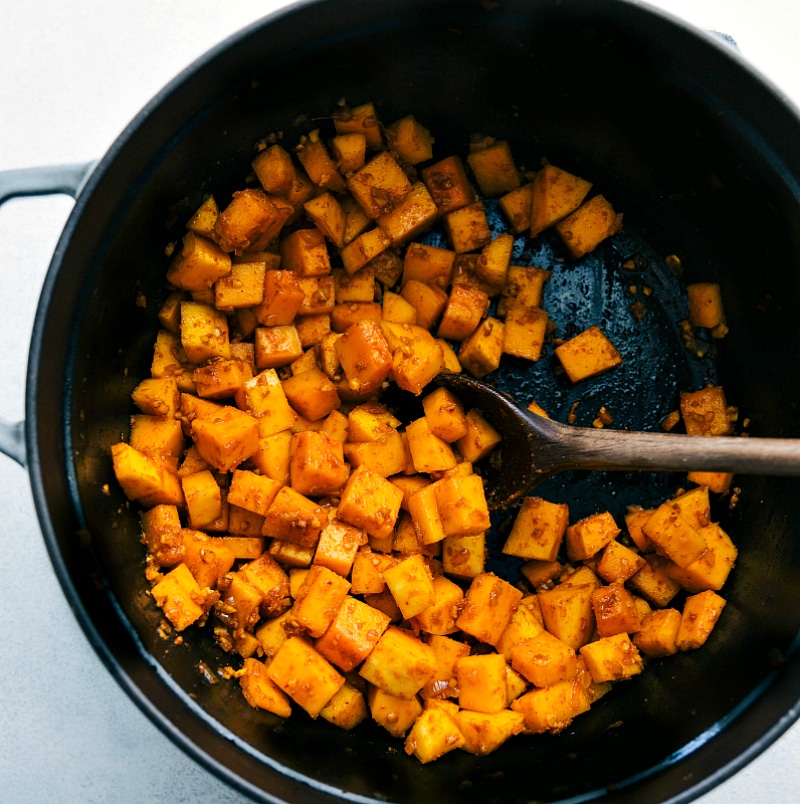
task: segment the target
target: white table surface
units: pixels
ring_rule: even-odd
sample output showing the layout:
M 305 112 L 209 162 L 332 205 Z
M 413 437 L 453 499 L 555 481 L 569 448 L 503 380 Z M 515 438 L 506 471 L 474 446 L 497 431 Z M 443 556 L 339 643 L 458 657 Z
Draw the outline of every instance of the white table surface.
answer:
M 227 804 L 246 801 L 183 754 L 147 720 L 116 685 L 94 654 L 68 607 L 55 578 L 39 532 L 26 471 L 0 455 L 0 508 L 4 525 L 0 537 L 3 589 L 0 595 L 0 657 L 0 800 L 7 802 L 211 802 Z M 5 3 L 0 16 L 0 169 L 92 160 L 103 154 L 132 117 L 173 76 L 221 39 L 285 3 L 275 0 L 21 0 Z M 12 201 L 0 211 L 0 320 L 4 321 L 0 368 L 0 417 L 14 421 L 24 418 L 25 365 L 32 322 L 41 282 L 72 201 L 60 197 Z M 657 0 L 652 4 L 703 28 L 732 34 L 747 59 L 795 103 L 800 106 L 800 60 L 797 55 L 800 14 L 799 0 Z M 800 725 L 796 725 L 755 761 L 701 800 L 701 804 L 737 804 L 756 801 L 791 802 L 800 799 Z

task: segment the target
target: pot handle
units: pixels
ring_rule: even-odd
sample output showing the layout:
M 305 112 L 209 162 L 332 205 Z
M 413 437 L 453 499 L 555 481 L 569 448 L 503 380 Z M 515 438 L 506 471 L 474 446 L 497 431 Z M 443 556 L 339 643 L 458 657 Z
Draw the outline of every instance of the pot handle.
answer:
M 0 206 L 12 198 L 27 196 L 64 194 L 77 198 L 96 163 L 90 163 L 55 165 L 0 171 Z M 25 435 L 25 421 L 11 423 L 0 419 L 0 452 L 13 459 L 23 467 L 27 467 L 27 453 Z

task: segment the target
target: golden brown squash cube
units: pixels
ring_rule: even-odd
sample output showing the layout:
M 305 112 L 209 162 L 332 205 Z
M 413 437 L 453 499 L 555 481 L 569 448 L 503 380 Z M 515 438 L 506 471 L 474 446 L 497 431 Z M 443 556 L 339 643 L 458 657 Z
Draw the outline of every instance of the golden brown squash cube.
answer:
M 384 728 L 394 737 L 403 737 L 422 712 L 422 705 L 417 697 L 406 700 L 389 694 L 373 686 L 368 689 L 368 702 L 371 716 L 376 723 Z
M 175 468 L 184 449 L 184 438 L 181 423 L 174 418 L 136 414 L 131 419 L 130 446 L 142 453 L 149 455 L 162 461 L 170 468 Z
M 209 469 L 182 477 L 182 486 L 186 503 L 189 524 L 192 529 L 201 530 L 218 518 L 222 512 L 222 497 L 220 487 Z
M 597 565 L 597 574 L 607 582 L 611 583 L 615 582 L 624 583 L 644 566 L 646 562 L 644 558 L 633 550 L 615 540 L 609 543 L 604 549 Z
M 455 621 L 460 611 L 463 602 L 464 594 L 460 586 L 442 575 L 433 578 L 434 602 L 414 617 L 415 625 L 427 634 L 445 635 L 457 632 Z
M 368 717 L 367 707 L 362 692 L 346 682 L 321 711 L 320 717 L 345 730 L 351 730 Z
M 293 408 L 305 418 L 313 422 L 321 421 L 341 406 L 341 401 L 336 388 L 327 375 L 315 367 L 289 378 L 283 382 L 283 389 L 287 399 Z
M 502 440 L 502 436 L 485 418 L 477 409 L 471 409 L 466 414 L 467 434 L 456 441 L 455 445 L 464 460 L 475 463 L 488 455 Z
M 338 509 L 338 515 L 340 519 L 379 538 L 388 536 L 392 531 L 397 521 L 403 496 L 403 492 L 387 480 L 364 466 L 360 466 L 352 472 L 342 492 Z
M 434 604 L 436 598 L 433 578 L 424 558 L 420 553 L 406 557 L 385 570 L 384 579 L 404 618 L 410 619 Z
M 350 275 L 358 271 L 378 257 L 392 245 L 389 235 L 382 228 L 378 227 L 366 231 L 353 237 L 350 241 L 345 235 L 346 244 L 340 251 L 340 256 L 345 269 Z
M 266 193 L 285 196 L 289 193 L 296 179 L 296 170 L 290 153 L 278 144 L 274 144 L 262 150 L 252 161 L 251 167 Z
M 423 764 L 436 760 L 448 752 L 461 747 L 464 743 L 464 738 L 459 729 L 453 715 L 444 709 L 437 706 L 432 708 L 426 703 L 426 707 L 413 725 L 405 741 L 405 750 L 408 755 L 413 754 Z
M 507 662 L 511 662 L 513 647 L 524 644 L 545 629 L 539 601 L 536 595 L 529 595 L 522 598 L 507 627 L 504 631 L 496 647 L 498 652 L 504 656 Z
M 462 208 L 472 203 L 477 199 L 477 195 L 468 178 L 464 164 L 458 156 L 450 156 L 422 170 L 421 177 L 428 189 L 441 214 L 445 214 Z
M 368 102 L 354 107 L 343 106 L 337 109 L 332 116 L 335 129 L 337 134 L 360 133 L 365 137 L 368 147 L 373 150 L 379 150 L 384 146 L 380 121 L 373 103 Z
M 182 560 L 184 552 L 183 536 L 181 532 L 182 528 L 177 506 L 161 504 L 141 513 L 141 521 L 144 541 L 148 552 L 154 559 L 158 566 L 173 566 Z
M 644 509 L 640 506 L 630 506 L 625 515 L 625 524 L 629 535 L 636 546 L 643 554 L 655 551 L 655 546 L 642 530 L 643 524 L 650 518 L 656 509 Z
M 522 713 L 506 710 L 489 714 L 479 712 L 460 710 L 456 715 L 456 722 L 465 740 L 463 749 L 473 754 L 484 756 L 490 754 L 502 745 L 511 737 L 521 733 L 525 728 L 525 719 Z
M 137 450 L 123 442 L 111 446 L 111 451 L 114 473 L 126 497 L 132 500 L 136 500 L 146 507 L 162 504 L 181 506 L 184 504 L 183 492 L 178 476 L 161 461 Z
M 297 274 L 291 271 L 277 270 L 267 270 L 265 274 L 264 301 L 254 309 L 256 318 L 261 325 L 268 326 L 291 325 L 300 309 L 304 299 L 304 294 L 299 284 Z
M 399 474 L 405 471 L 408 458 L 405 440 L 399 432 L 393 430 L 378 440 L 362 442 L 351 442 L 344 445 L 344 453 L 347 460 L 354 468 L 364 465 L 380 476 L 385 477 Z
M 222 539 L 212 539 L 202 532 L 187 528 L 183 530 L 184 546 L 184 562 L 202 588 L 212 588 L 217 586 L 233 565 L 235 558 L 232 550 L 225 545 Z
M 370 320 L 378 326 L 382 319 L 382 310 L 379 302 L 364 302 L 352 303 L 336 304 L 331 312 L 330 321 L 330 326 L 335 333 L 343 333 L 351 326 L 363 320 Z
M 320 637 L 327 631 L 349 591 L 350 583 L 345 578 L 324 566 L 313 564 L 309 569 L 295 596 L 293 610 L 296 620 L 311 637 Z
M 664 568 L 669 577 L 680 584 L 687 592 L 696 593 L 706 590 L 719 591 L 724 585 L 736 561 L 738 550 L 726 532 L 716 523 L 711 523 L 697 530 L 706 541 L 707 551 L 684 569 L 673 563 L 666 564 Z
M 388 236 L 393 246 L 401 245 L 420 235 L 434 224 L 438 214 L 438 210 L 425 185 L 421 182 L 415 182 L 406 196 L 388 211 L 378 216 L 376 223 Z
M 298 284 L 303 293 L 303 300 L 298 311 L 298 316 L 313 316 L 331 312 L 335 304 L 335 286 L 332 276 L 325 276 L 321 277 L 298 277 Z
M 514 243 L 513 235 L 506 233 L 501 233 L 483 248 L 476 262 L 476 275 L 485 282 L 494 287 L 502 289 L 506 281 L 512 255 Z
M 466 475 L 456 475 L 443 478 L 432 485 L 443 530 L 446 536 L 472 536 L 481 534 L 488 530 L 491 524 L 485 496 L 483 480 L 479 475 L 471 473 Z
M 575 680 L 568 680 L 556 684 L 550 687 L 533 689 L 511 703 L 512 711 L 522 714 L 524 718 L 525 730 L 530 733 L 558 733 L 567 728 L 574 718 L 590 709 L 591 700 L 586 688 Z
M 407 501 L 407 505 L 415 530 L 423 545 L 435 544 L 442 540 L 446 537 L 441 520 L 434 490 L 432 484 L 420 488 L 410 495 Z
M 398 156 L 401 161 L 411 165 L 415 165 L 428 160 L 433 157 L 432 139 L 429 131 L 412 115 L 407 115 L 386 127 L 385 131 L 387 147 Z
M 345 191 L 345 183 L 340 174 L 324 143 L 319 139 L 319 129 L 309 132 L 308 137 L 302 137 L 296 149 L 298 159 L 307 173 L 310 180 L 321 189 L 339 193 Z
M 196 418 L 192 423 L 192 436 L 201 457 L 213 467 L 223 472 L 231 471 L 253 455 L 258 448 L 259 434 L 259 425 L 257 420 L 247 413 L 231 406 L 224 406 L 206 417 Z
M 267 673 L 270 679 L 312 717 L 316 718 L 345 682 L 344 677 L 335 670 L 310 644 L 300 637 L 292 636 L 280 647 L 268 666 Z
M 656 606 L 661 607 L 667 606 L 672 599 L 681 591 L 681 585 L 670 577 L 665 568 L 669 560 L 656 554 L 649 554 L 646 558 L 646 565 L 629 579 L 628 584 L 632 590 L 645 598 Z
M 407 700 L 413 698 L 434 675 L 437 668 L 436 659 L 433 649 L 409 632 L 396 626 L 389 626 L 383 634 L 359 671 L 359 675 L 373 685 L 390 694 Z
M 385 591 L 384 571 L 398 560 L 392 556 L 374 552 L 368 548 L 362 548 L 355 554 L 351 576 L 351 593 L 364 596 L 379 594 Z
M 337 492 L 344 486 L 349 474 L 349 468 L 344 460 L 344 452 L 342 443 L 321 432 L 305 431 L 293 435 L 290 450 L 290 475 L 292 488 L 301 494 L 314 497 L 330 495 Z
M 463 341 L 458 352 L 458 358 L 464 368 L 476 378 L 481 379 L 499 367 L 503 351 L 505 326 L 503 322 L 489 315 L 483 322 L 467 339 Z
M 428 244 L 416 243 L 411 243 L 406 250 L 403 262 L 402 284 L 414 280 L 446 290 L 450 282 L 455 256 L 455 251 Z
M 487 143 L 480 143 L 478 147 L 471 147 L 466 161 L 472 170 L 481 193 L 485 196 L 490 196 L 504 194 L 520 187 L 520 177 L 519 172 L 514 162 L 508 142 L 500 140 Z
M 267 671 L 267 664 L 254 658 L 246 658 L 244 662 L 239 680 L 243 695 L 249 704 L 254 707 L 263 709 L 285 718 L 290 716 L 292 712 L 289 699 L 269 677 Z
M 327 192 L 319 195 L 304 203 L 303 208 L 309 218 L 315 225 L 320 234 L 329 240 L 338 248 L 342 248 L 345 244 L 345 232 L 346 218 L 344 210 L 340 203 L 332 193 Z M 322 275 L 330 271 L 330 261 L 326 248 L 324 256 L 318 242 L 313 243 L 306 234 L 304 243 L 296 244 L 300 246 L 299 252 L 293 258 L 302 257 L 302 263 L 308 267 L 312 272 L 297 271 L 304 275 Z M 286 263 L 282 245 L 281 254 L 284 261 L 284 267 L 295 271 L 290 264 Z M 326 262 L 328 267 L 328 271 L 321 271 Z M 298 230 L 309 232 L 310 230 Z
M 622 363 L 622 359 L 618 351 L 598 326 L 592 326 L 583 332 L 556 347 L 555 353 L 571 381 L 575 383 L 588 378 L 596 376 Z
M 627 633 L 620 633 L 615 635 L 601 638 L 585 645 L 580 650 L 580 655 L 585 661 L 588 669 L 596 683 L 610 682 L 627 679 L 642 672 L 644 664 L 641 655 Z
M 619 535 L 620 530 L 610 512 L 599 512 L 583 519 L 567 528 L 566 535 L 567 555 L 571 561 L 582 561 L 591 558 Z
M 513 669 L 520 673 L 537 687 L 548 687 L 563 681 L 573 679 L 578 671 L 578 663 L 575 650 L 549 632 L 543 630 L 525 642 L 512 648 L 511 653 L 511 664 Z
M 532 188 L 530 230 L 530 236 L 535 237 L 543 231 L 575 211 L 581 204 L 591 188 L 591 183 L 552 165 L 545 165 L 535 175 Z
M 337 304 L 371 302 L 375 299 L 375 272 L 373 266 L 368 265 L 351 275 L 342 269 L 334 269 L 332 273 L 334 279 L 335 299 Z
M 366 393 L 378 389 L 387 377 L 392 367 L 392 357 L 387 341 L 382 332 L 380 327 L 370 320 L 365 320 L 352 325 L 336 342 L 335 348 L 348 384 L 353 390 Z
M 467 423 L 464 408 L 454 394 L 448 388 L 440 387 L 425 396 L 422 400 L 423 409 L 430 432 L 448 443 L 453 443 L 467 434 Z
M 266 262 L 239 262 L 233 263 L 230 273 L 218 280 L 215 285 L 215 306 L 221 310 L 230 310 L 258 306 L 263 302 L 265 284 Z
M 592 603 L 592 595 L 597 585 L 592 583 L 562 584 L 550 589 L 540 589 L 537 595 L 544 624 L 548 631 L 576 651 L 591 639 L 595 628 L 595 621 Z
M 327 521 L 325 511 L 308 498 L 288 486 L 284 486 L 278 492 L 266 512 L 263 530 L 263 535 L 307 547 L 315 547 L 322 528 Z
M 354 172 L 363 167 L 366 159 L 367 143 L 366 136 L 358 131 L 334 136 L 330 142 L 331 154 L 336 161 L 339 172 L 344 176 Z
M 513 233 L 517 235 L 530 228 L 531 224 L 533 183 L 529 182 L 507 193 L 500 198 L 498 204 L 506 218 Z
M 634 633 L 640 629 L 640 621 L 636 605 L 633 596 L 622 584 L 615 582 L 595 589 L 592 594 L 592 604 L 595 616 L 597 632 L 600 637 L 607 637 L 622 633 Z
M 214 235 L 214 226 L 219 213 L 218 205 L 212 194 L 206 197 L 187 222 L 186 226 L 187 230 L 208 239 L 212 239 Z
M 481 641 L 494 646 L 498 643 L 514 612 L 522 597 L 522 592 L 493 573 L 483 572 L 473 579 L 467 592 L 464 607 L 455 624 L 463 631 Z
M 484 207 L 483 202 L 476 202 L 446 214 L 443 221 L 444 229 L 451 247 L 455 252 L 460 253 L 475 251 L 482 248 L 491 242 L 492 237 Z
M 204 610 L 198 601 L 202 601 L 203 595 L 202 590 L 185 564 L 181 563 L 164 576 L 151 590 L 153 598 L 173 627 L 178 631 L 182 631 L 195 622 L 203 615 Z
M 345 577 L 350 574 L 358 548 L 367 541 L 363 532 L 336 519 L 334 519 L 322 529 L 313 559 L 314 563 L 324 566 Z
M 505 282 L 501 291 L 501 297 L 498 303 L 498 315 L 505 316 L 513 306 L 521 306 L 527 308 L 541 308 L 543 303 L 544 287 L 553 272 L 534 266 L 527 266 L 511 265 L 508 269 Z
M 189 361 L 193 363 L 201 363 L 213 357 L 230 358 L 229 328 L 226 316 L 207 304 L 186 301 L 181 303 L 181 344 Z
M 719 386 L 709 386 L 694 392 L 682 392 L 680 399 L 680 407 L 687 434 L 712 436 L 727 435 L 732 432 L 732 412 L 728 407 L 725 394 L 723 388 Z
M 347 188 L 369 218 L 376 218 L 395 209 L 411 191 L 413 186 L 395 158 L 388 151 L 381 151 L 362 168 L 349 176 L 347 180 Z
M 556 230 L 573 258 L 577 259 L 594 250 L 602 241 L 615 234 L 622 228 L 622 214 L 616 212 L 610 202 L 603 195 L 598 195 L 583 204 L 574 212 L 556 224 Z
M 429 473 L 447 470 L 456 466 L 457 461 L 452 449 L 448 443 L 433 434 L 430 429 L 427 419 L 424 416 L 408 424 L 406 428 L 406 433 L 414 469 L 417 473 Z
M 344 672 L 348 672 L 363 662 L 372 651 L 383 633 L 389 625 L 390 619 L 386 614 L 349 595 L 344 598 L 325 633 L 316 641 L 316 649 L 326 658 Z
M 193 371 L 192 377 L 198 396 L 208 399 L 224 399 L 232 397 L 236 394 L 246 381 L 252 378 L 252 370 L 251 366 L 236 358 L 227 359 L 221 358 L 212 358 L 209 362 Z
M 257 419 L 259 439 L 263 439 L 291 428 L 297 422 L 297 415 L 288 402 L 282 385 L 275 369 L 265 369 L 246 382 L 236 397 L 237 405 Z
M 234 192 L 231 201 L 225 209 L 221 210 L 215 224 L 215 238 L 224 252 L 244 251 L 256 244 L 265 233 L 269 231 L 276 235 L 287 218 L 291 210 L 276 205 L 263 191 L 256 189 L 247 189 Z
M 503 353 L 523 358 L 536 362 L 540 359 L 548 328 L 549 318 L 546 310 L 539 308 L 529 308 L 514 303 L 506 314 L 504 321 L 505 325 L 504 330 Z
M 173 259 L 167 272 L 167 281 L 178 288 L 191 291 L 201 291 L 209 288 L 231 271 L 231 257 L 211 240 L 189 231 L 183 236 L 181 249 Z
M 664 503 L 656 509 L 654 513 L 643 526 L 643 531 L 656 546 L 657 551 L 668 558 L 680 567 L 685 568 L 704 554 L 707 549 L 707 544 L 701 533 L 681 516 L 679 509 L 669 503 Z
M 677 650 L 684 651 L 693 650 L 702 646 L 709 638 L 726 604 L 726 600 L 711 590 L 707 590 L 687 597 L 683 608 L 680 627 L 676 639 Z
M 504 656 L 498 653 L 489 653 L 466 656 L 458 660 L 456 667 L 456 676 L 459 693 L 458 700 L 460 708 L 485 713 L 496 713 L 506 708 L 507 701 L 506 670 L 507 666 Z
M 173 376 L 159 378 L 153 377 L 144 379 L 136 387 L 132 393 L 132 400 L 142 413 L 158 416 L 174 417 L 180 406 L 180 394 L 177 383 Z
M 700 486 L 706 486 L 712 492 L 716 494 L 725 494 L 730 488 L 733 478 L 733 473 L 723 472 L 699 471 L 691 471 L 687 473 L 687 480 Z
M 281 265 L 283 269 L 292 271 L 299 277 L 320 277 L 329 275 L 331 271 L 331 264 L 324 235 L 317 227 L 316 228 L 299 229 L 283 237 L 280 242 Z
M 456 676 L 456 666 L 460 658 L 468 655 L 470 650 L 469 645 L 442 635 L 431 635 L 427 641 L 434 653 L 436 660 L 436 670 L 434 675 L 421 691 L 422 696 L 427 699 L 441 699 L 457 697 L 458 691 Z
M 634 643 L 645 656 L 655 658 L 672 655 L 677 652 L 677 637 L 681 622 L 681 614 L 677 609 L 668 608 L 653 610 L 642 619 L 640 628 L 633 638 Z
M 536 496 L 529 496 L 524 499 L 502 551 L 505 554 L 527 559 L 534 559 L 542 561 L 553 561 L 557 558 L 568 523 L 569 510 L 567 505 L 552 503 Z
M 719 334 L 724 334 L 728 331 L 723 329 L 725 322 L 725 313 L 719 284 L 711 282 L 689 283 L 686 288 L 689 308 L 689 323 L 694 327 L 711 329 L 714 336 L 714 330 Z
M 444 310 L 448 299 L 447 293 L 439 287 L 416 279 L 407 280 L 401 290 L 401 296 L 416 310 L 416 320 L 419 327 L 429 330 L 434 327 Z
M 475 332 L 489 309 L 489 299 L 486 293 L 479 289 L 458 285 L 454 285 L 451 289 L 439 325 L 437 333 L 438 337 L 456 341 L 463 341 Z

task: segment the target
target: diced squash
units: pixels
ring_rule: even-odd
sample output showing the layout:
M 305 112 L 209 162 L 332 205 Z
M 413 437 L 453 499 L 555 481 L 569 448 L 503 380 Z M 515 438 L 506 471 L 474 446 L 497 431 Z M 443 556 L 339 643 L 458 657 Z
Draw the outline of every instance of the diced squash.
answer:
M 388 375 L 392 367 L 392 357 L 386 340 L 379 326 L 369 319 L 352 325 L 336 342 L 335 348 L 349 386 L 355 390 L 365 392 L 377 390 Z
M 293 435 L 290 447 L 290 476 L 292 488 L 301 494 L 314 497 L 329 495 L 337 492 L 344 486 L 349 474 L 349 469 L 344 460 L 344 451 L 342 443 L 321 432 L 305 431 Z
M 536 237 L 545 229 L 563 219 L 579 207 L 591 188 L 591 183 L 566 171 L 551 165 L 545 165 L 536 174 L 533 181 L 531 206 L 530 237 Z
M 485 196 L 491 196 L 510 192 L 520 186 L 520 176 L 507 141 L 498 140 L 488 143 L 482 143 L 477 147 L 471 147 L 467 157 L 467 161 L 474 175 L 481 193 Z
M 296 594 L 293 609 L 296 620 L 311 637 L 320 637 L 327 631 L 349 591 L 350 583 L 345 578 L 324 566 L 314 564 L 310 568 Z
M 413 754 L 423 764 L 436 760 L 448 752 L 463 746 L 465 741 L 454 718 L 446 711 L 436 708 L 425 708 L 417 719 L 411 729 L 405 741 L 405 750 L 407 754 Z
M 528 182 L 500 197 L 498 204 L 510 226 L 513 233 L 517 235 L 530 228 L 533 187 L 533 182 Z
M 496 370 L 499 366 L 503 351 L 505 324 L 498 319 L 489 315 L 469 337 L 463 341 L 458 352 L 458 358 L 464 368 L 475 377 L 479 379 Z
M 677 650 L 684 651 L 693 650 L 702 646 L 709 638 L 726 604 L 726 600 L 712 590 L 707 590 L 687 597 L 683 608 L 680 627 L 676 639 Z
M 686 285 L 689 308 L 689 320 L 692 327 L 705 328 L 713 330 L 724 325 L 725 321 L 725 313 L 719 284 L 711 282 L 699 282 Z
M 326 512 L 307 497 L 288 486 L 284 486 L 276 494 L 265 515 L 263 535 L 298 544 L 305 547 L 312 547 L 316 545 L 320 533 L 327 520 Z
M 505 317 L 503 349 L 504 353 L 527 359 L 535 362 L 540 359 L 547 332 L 549 319 L 547 312 L 540 308 L 531 308 L 516 304 L 512 304 Z
M 632 634 L 639 630 L 640 622 L 635 602 L 633 596 L 621 583 L 614 582 L 595 589 L 592 594 L 592 604 L 595 616 L 597 632 L 600 637 L 607 637 L 622 633 Z
M 184 502 L 183 491 L 177 475 L 171 471 L 160 461 L 136 450 L 126 443 L 122 442 L 111 446 L 111 452 L 115 476 L 126 497 L 132 500 L 136 500 L 146 507 L 161 504 L 182 506 Z
M 202 604 L 204 597 L 201 589 L 185 564 L 180 563 L 160 580 L 151 590 L 153 598 L 162 610 L 165 616 L 177 631 L 181 631 L 197 621 L 205 612 Z
M 641 569 L 646 563 L 645 559 L 633 550 L 615 540 L 606 545 L 597 564 L 597 573 L 608 583 L 618 582 L 623 583 Z
M 334 126 L 337 134 L 359 133 L 364 136 L 368 147 L 372 150 L 380 150 L 383 146 L 383 136 L 380 121 L 373 103 L 369 102 L 353 107 L 340 107 L 333 115 Z
M 392 245 L 397 246 L 402 245 L 420 235 L 434 223 L 438 214 L 438 210 L 426 186 L 421 182 L 414 182 L 409 193 L 390 210 L 378 216 L 376 223 L 387 235 Z
M 655 658 L 672 655 L 677 652 L 677 637 L 681 622 L 681 614 L 678 610 L 671 608 L 652 610 L 642 619 L 640 629 L 633 637 L 634 644 L 647 657 Z
M 485 713 L 495 713 L 505 709 L 507 704 L 506 663 L 504 656 L 498 653 L 490 653 L 466 656 L 458 660 L 456 667 L 456 674 L 459 693 L 458 700 L 460 708 Z
M 338 515 L 340 519 L 377 537 L 387 536 L 393 530 L 398 517 L 403 496 L 402 492 L 387 480 L 364 466 L 360 466 L 352 472 L 342 492 L 338 509 Z
M 525 728 L 525 719 L 523 713 L 506 710 L 488 714 L 474 711 L 460 710 L 456 715 L 456 722 L 465 740 L 462 748 L 471 753 L 479 755 L 488 755 L 505 743 L 510 738 L 522 732 Z
M 345 730 L 351 730 L 368 717 L 367 707 L 362 692 L 346 682 L 321 711 L 320 716 L 331 723 Z
M 590 583 L 562 583 L 550 589 L 540 589 L 537 594 L 544 623 L 548 631 L 575 650 L 590 641 L 595 628 L 595 621 L 592 603 L 592 595 L 597 585 Z
M 405 619 L 411 619 L 433 605 L 436 599 L 433 578 L 422 554 L 415 554 L 402 559 L 385 570 L 384 579 L 402 614 Z
M 400 160 L 410 165 L 415 165 L 431 159 L 433 155 L 431 135 L 427 128 L 420 123 L 413 115 L 407 115 L 386 127 L 385 131 L 387 146 L 398 156 Z
M 387 628 L 359 670 L 359 675 L 373 685 L 390 694 L 407 700 L 413 698 L 434 675 L 437 667 L 435 655 L 432 648 L 417 638 L 410 632 L 393 625 Z
M 192 422 L 192 437 L 202 458 L 215 468 L 223 472 L 231 471 L 255 453 L 258 448 L 259 424 L 255 418 L 247 413 L 231 406 L 224 406 L 210 415 L 198 418 Z
M 487 553 L 485 533 L 472 536 L 457 536 L 445 537 L 442 543 L 442 564 L 445 572 L 456 577 L 467 579 L 474 579 L 484 571 Z
M 189 231 L 183 236 L 181 249 L 174 258 L 167 273 L 167 280 L 175 287 L 191 291 L 199 291 L 207 289 L 231 271 L 231 257 L 211 240 Z
M 230 358 L 230 347 L 227 317 L 210 305 L 202 303 L 185 301 L 181 303 L 181 344 L 189 361 L 195 363 L 201 363 L 213 357 Z
M 679 566 L 685 568 L 703 555 L 707 549 L 706 541 L 696 528 L 681 516 L 679 509 L 669 503 L 661 504 L 643 526 L 643 531 L 656 546 L 657 550 Z
M 680 410 L 686 428 L 687 434 L 715 436 L 730 434 L 732 430 L 731 417 L 731 412 L 728 407 L 724 390 L 721 386 L 708 386 L 697 391 L 682 393 L 680 399 Z
M 566 531 L 566 537 L 567 555 L 571 561 L 578 561 L 590 559 L 618 536 L 620 531 L 612 515 L 607 511 L 591 515 L 568 527 Z
M 479 475 L 471 473 L 466 475 L 446 477 L 432 485 L 442 527 L 446 536 L 474 536 L 485 532 L 491 525 L 488 508 L 485 497 L 483 481 Z
M 547 631 L 543 630 L 525 642 L 512 648 L 511 653 L 511 666 L 537 687 L 549 687 L 560 682 L 573 679 L 578 671 L 577 655 L 574 649 Z
M 220 487 L 210 470 L 204 470 L 184 477 L 181 481 L 187 508 L 190 527 L 200 530 L 204 528 L 218 518 L 222 512 L 222 497 Z
M 499 641 L 522 597 L 522 591 L 490 572 L 483 572 L 473 579 L 467 591 L 464 607 L 456 622 L 457 626 L 463 631 L 481 641 L 495 646 Z
M 602 241 L 615 234 L 622 228 L 622 215 L 616 212 L 610 202 L 603 195 L 597 195 L 584 203 L 574 212 L 556 224 L 556 230 L 573 258 L 577 259 L 594 250 Z
M 299 284 L 297 274 L 292 271 L 278 270 L 265 271 L 263 302 L 255 307 L 254 312 L 258 322 L 264 326 L 287 326 L 292 324 L 303 302 L 304 294 Z
M 434 600 L 429 606 L 417 614 L 414 619 L 416 626 L 426 633 L 436 635 L 447 635 L 457 631 L 455 622 L 463 603 L 464 594 L 460 586 L 442 575 L 437 575 L 432 581 Z
M 475 202 L 457 210 L 449 212 L 444 216 L 444 228 L 451 248 L 458 253 L 475 251 L 481 249 L 491 241 L 492 235 L 486 215 L 485 208 L 482 202 Z
M 173 566 L 182 560 L 184 553 L 183 537 L 181 531 L 181 524 L 177 506 L 161 504 L 141 513 L 141 521 L 144 539 L 148 552 L 154 559 L 159 566 Z
M 596 326 L 591 326 L 585 331 L 556 347 L 555 353 L 569 378 L 573 383 L 596 376 L 621 364 L 622 359 L 618 351 L 604 333 Z
M 638 650 L 626 632 L 602 638 L 584 645 L 580 650 L 580 655 L 585 661 L 595 683 L 612 682 L 626 679 L 643 672 L 643 660 Z
M 489 307 L 489 299 L 486 293 L 479 289 L 454 284 L 450 292 L 440 320 L 437 333 L 439 337 L 457 341 L 463 341 L 475 332 L 486 314 Z
M 378 725 L 384 728 L 394 737 L 403 737 L 411 727 L 422 712 L 422 705 L 417 697 L 405 699 L 390 694 L 372 685 L 368 691 L 368 700 L 371 716 Z
M 266 664 L 254 658 L 247 658 L 244 662 L 239 679 L 243 695 L 249 704 L 254 707 L 264 709 L 284 718 L 289 717 L 292 713 L 290 701 L 280 688 L 269 677 Z
M 534 495 L 524 498 L 508 537 L 502 549 L 503 553 L 521 558 L 545 561 L 554 561 L 558 554 L 568 524 L 569 510 L 567 505 L 552 503 Z
M 446 214 L 471 204 L 477 199 L 477 195 L 468 178 L 464 164 L 458 156 L 451 156 L 443 159 L 421 171 L 421 177 L 428 189 L 441 214 Z

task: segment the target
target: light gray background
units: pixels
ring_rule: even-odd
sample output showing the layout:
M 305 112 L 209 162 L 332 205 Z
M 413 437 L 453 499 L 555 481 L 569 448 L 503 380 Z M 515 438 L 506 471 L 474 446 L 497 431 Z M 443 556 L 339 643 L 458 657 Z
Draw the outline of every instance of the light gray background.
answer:
M 7 802 L 208 802 L 231 804 L 245 800 L 182 754 L 130 703 L 100 663 L 78 627 L 56 581 L 40 537 L 25 471 L 0 455 L 0 564 L 3 578 L 0 593 L 0 800 Z M 273 0 L 20 0 L 4 4 L 0 17 L 0 169 L 92 160 L 101 156 L 140 108 L 179 71 L 226 36 L 286 3 Z M 0 354 L 0 417 L 11 420 L 22 419 L 27 348 L 39 289 L 53 249 L 71 207 L 69 198 L 15 200 L 0 211 L 0 317 L 4 342 Z M 658 0 L 653 4 L 702 28 L 724 31 L 736 38 L 745 57 L 798 105 L 800 101 L 800 63 L 797 58 L 800 4 L 794 0 Z M 734 804 L 757 801 L 785 802 L 798 801 L 800 726 L 795 726 L 757 760 L 699 801 L 703 804 Z

